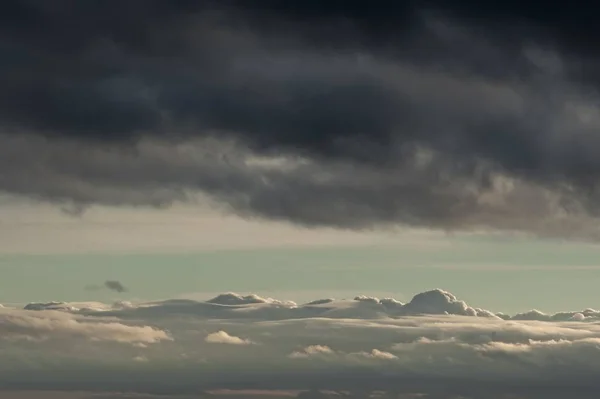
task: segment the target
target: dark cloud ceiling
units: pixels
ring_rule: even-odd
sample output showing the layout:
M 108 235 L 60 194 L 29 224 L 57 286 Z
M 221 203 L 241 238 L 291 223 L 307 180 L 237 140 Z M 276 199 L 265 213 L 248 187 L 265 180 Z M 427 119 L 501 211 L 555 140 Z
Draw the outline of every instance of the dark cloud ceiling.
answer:
M 598 159 L 600 116 L 596 81 L 597 52 L 594 45 L 598 30 L 589 10 L 561 3 L 537 6 L 508 1 L 493 5 L 471 2 L 389 2 L 376 7 L 367 2 L 187 1 L 58 1 L 8 1 L 0 5 L 0 87 L 1 163 L 0 190 L 48 201 L 116 205 L 163 205 L 190 198 L 190 192 L 204 192 L 238 213 L 308 224 L 355 228 L 386 224 L 405 224 L 447 228 L 487 227 L 564 235 L 593 235 L 581 223 L 596 217 L 600 163 Z M 303 161 L 279 168 L 256 167 L 246 161 L 257 156 L 274 156 Z

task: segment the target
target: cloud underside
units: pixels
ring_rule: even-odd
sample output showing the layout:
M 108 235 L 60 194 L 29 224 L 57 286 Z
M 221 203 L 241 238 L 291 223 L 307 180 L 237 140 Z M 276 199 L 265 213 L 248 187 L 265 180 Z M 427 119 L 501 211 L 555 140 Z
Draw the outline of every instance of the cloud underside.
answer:
M 12 55 L 0 61 L 2 91 L 0 102 L 0 191 L 59 204 L 67 212 L 78 214 L 91 205 L 166 207 L 175 202 L 209 201 L 223 211 L 311 226 L 330 226 L 355 229 L 404 225 L 463 230 L 489 228 L 565 237 L 598 238 L 597 209 L 599 101 L 594 86 L 582 81 L 589 60 L 582 55 L 564 53 L 552 36 L 526 36 L 515 47 L 510 31 L 484 28 L 443 13 L 420 13 L 409 28 L 373 33 L 362 22 L 327 16 L 324 24 L 305 23 L 275 9 L 263 14 L 244 8 L 211 8 L 210 12 L 178 9 L 159 2 L 140 9 L 122 7 L 122 20 L 111 17 L 110 34 L 102 21 L 107 9 L 95 5 L 67 7 L 65 1 L 51 9 L 40 2 L 28 2 L 19 16 L 22 25 L 5 24 L 2 48 Z M 68 10 L 69 20 L 79 20 L 79 34 L 64 34 L 61 22 Z M 285 20 L 289 29 L 270 29 Z M 21 27 L 31 26 L 27 35 Z M 36 30 L 41 21 L 44 32 Z
M 600 312 L 592 310 L 548 315 L 535 311 L 511 316 L 471 307 L 444 290 L 431 290 L 417 295 L 406 305 L 394 300 L 360 296 L 349 300 L 322 299 L 301 305 L 253 295 L 223 294 L 209 301 L 172 300 L 139 304 L 119 303 L 114 305 L 63 303 L 28 305 L 26 309 L 3 308 L 0 313 L 0 379 L 5 389 L 85 391 L 131 391 L 151 393 L 185 394 L 214 389 L 302 390 L 319 389 L 360 391 L 381 390 L 407 393 L 450 394 L 479 397 L 518 394 L 525 398 L 583 397 L 600 389 L 596 377 L 600 369 Z

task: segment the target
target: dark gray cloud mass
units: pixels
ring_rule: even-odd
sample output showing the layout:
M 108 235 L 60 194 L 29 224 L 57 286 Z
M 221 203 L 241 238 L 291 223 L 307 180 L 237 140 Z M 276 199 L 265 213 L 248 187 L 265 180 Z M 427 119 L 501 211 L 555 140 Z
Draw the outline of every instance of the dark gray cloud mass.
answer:
M 205 1 L 201 2 L 133 1 L 117 3 L 64 1 L 10 1 L 0 5 L 0 169 L 0 190 L 54 203 L 77 212 L 91 204 L 167 206 L 175 201 L 192 201 L 202 192 L 232 212 L 304 224 L 356 228 L 401 224 L 449 229 L 492 228 L 552 235 L 597 238 L 600 112 L 595 72 L 598 59 L 593 44 L 599 30 L 585 11 L 556 6 L 537 9 L 506 2 L 497 7 L 456 1 L 451 9 L 445 4 L 401 2 L 375 8 L 364 2 L 275 2 Z

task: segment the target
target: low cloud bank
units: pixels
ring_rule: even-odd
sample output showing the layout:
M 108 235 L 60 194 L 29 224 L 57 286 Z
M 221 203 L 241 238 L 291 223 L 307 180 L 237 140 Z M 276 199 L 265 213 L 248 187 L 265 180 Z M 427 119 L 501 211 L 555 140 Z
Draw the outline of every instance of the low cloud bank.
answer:
M 578 393 L 596 392 L 600 387 L 596 377 L 600 371 L 600 313 L 591 309 L 553 314 L 531 311 L 510 316 L 471 306 L 447 291 L 437 289 L 417 294 L 406 304 L 391 298 L 359 296 L 349 299 L 322 299 L 300 304 L 252 295 L 224 294 L 203 302 L 179 299 L 154 302 L 105 304 L 57 302 L 28 304 L 24 309 L 0 308 L 0 379 L 19 387 L 129 392 L 141 390 L 156 394 L 188 394 L 217 389 L 250 389 L 303 391 L 308 389 L 342 391 L 382 390 L 400 394 L 461 395 L 466 398 L 514 395 L 525 398 L 585 397 L 571 395 L 574 386 L 578 387 Z
M 587 321 L 600 320 L 600 311 L 591 308 L 575 311 L 569 311 L 547 314 L 536 309 L 512 315 L 471 306 L 451 293 L 441 289 L 435 289 L 416 294 L 409 302 L 403 303 L 393 298 L 379 298 L 361 295 L 357 296 L 352 299 L 336 299 L 330 298 L 318 299 L 301 304 L 290 301 L 262 297 L 256 294 L 242 295 L 234 293 L 224 293 L 205 301 L 200 301 L 185 299 L 176 299 L 135 304 L 127 302 L 119 302 L 109 306 L 104 305 L 86 306 L 79 304 L 61 302 L 31 303 L 24 307 L 28 310 L 60 310 L 92 315 L 111 315 L 119 317 L 174 317 L 186 315 L 202 318 L 277 320 L 311 318 L 315 317 L 371 319 L 423 315 L 453 315 L 508 320 L 559 321 Z
M 41 306 L 26 306 L 26 309 L 34 309 L 39 310 L 43 305 L 47 305 L 47 310 L 36 312 L 31 312 L 24 310 L 5 308 L 0 309 L 0 339 L 10 341 L 24 340 L 29 341 L 44 341 L 57 339 L 84 340 L 95 342 L 113 342 L 133 344 L 150 344 L 171 339 L 166 332 L 146 325 L 127 325 L 117 321 L 102 321 L 75 315 L 66 311 L 72 311 L 76 308 L 69 306 L 60 306 L 53 303 L 49 304 L 37 304 Z

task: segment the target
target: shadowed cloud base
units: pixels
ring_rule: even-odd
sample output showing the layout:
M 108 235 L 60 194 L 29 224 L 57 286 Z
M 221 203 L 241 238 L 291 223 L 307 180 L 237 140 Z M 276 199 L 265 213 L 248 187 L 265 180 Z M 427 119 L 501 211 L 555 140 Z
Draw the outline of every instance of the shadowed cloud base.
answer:
M 533 9 L 507 1 L 498 7 L 459 2 L 450 7 L 443 2 L 402 2 L 375 10 L 360 2 L 334 2 L 329 5 L 309 1 L 284 7 L 277 2 L 206 2 L 129 1 L 107 6 L 105 2 L 61 0 L 49 4 L 42 1 L 13 1 L 1 6 L 0 46 L 6 55 L 0 62 L 0 168 L 0 191 L 60 205 L 69 214 L 80 215 L 90 205 L 165 207 L 177 202 L 212 201 L 217 209 L 245 216 L 288 221 L 301 225 L 359 229 L 403 225 L 463 230 L 492 229 L 583 239 L 598 239 L 599 136 L 595 133 L 600 126 L 596 51 L 588 39 L 598 30 L 585 12 L 544 7 Z

